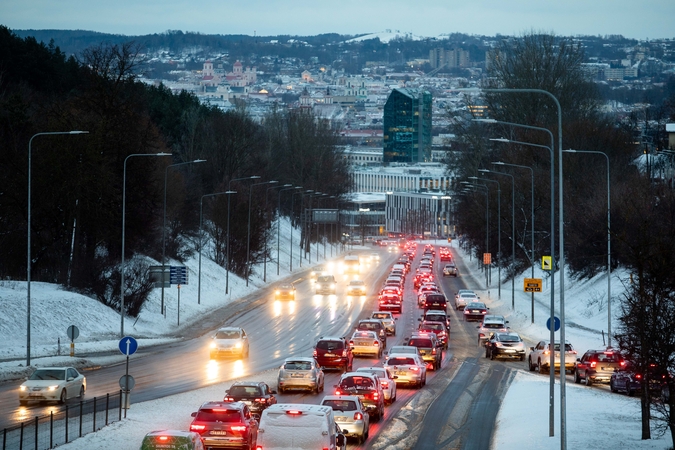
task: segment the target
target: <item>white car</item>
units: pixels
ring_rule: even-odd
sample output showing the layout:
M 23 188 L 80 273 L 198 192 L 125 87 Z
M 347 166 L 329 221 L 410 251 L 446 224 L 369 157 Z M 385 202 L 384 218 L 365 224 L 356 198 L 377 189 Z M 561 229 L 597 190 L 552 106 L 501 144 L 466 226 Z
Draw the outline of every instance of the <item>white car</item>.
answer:
M 20 405 L 25 405 L 30 401 L 56 401 L 61 403 L 65 403 L 67 399 L 75 397 L 83 397 L 86 390 L 86 378 L 73 367 L 49 367 L 49 368 L 37 368 L 26 381 L 19 386 L 19 399 Z
M 458 310 L 463 310 L 469 302 L 476 302 L 480 300 L 480 297 L 476 295 L 474 291 L 468 290 L 460 290 L 455 296 L 455 308 Z
M 420 356 L 412 354 L 404 354 L 398 353 L 389 355 L 388 359 L 384 362 L 384 367 L 389 369 L 393 375 L 397 377 L 395 380 L 397 384 L 404 384 L 413 386 L 420 388 L 426 384 L 426 364 Z
M 364 281 L 360 280 L 351 280 L 347 286 L 346 295 L 351 296 L 366 296 L 366 286 Z
M 359 330 L 354 332 L 350 339 L 349 344 L 352 350 L 353 356 L 362 355 L 369 355 L 374 356 L 377 358 L 381 358 L 383 351 L 383 346 L 377 333 L 374 331 Z
M 248 358 L 249 354 L 249 343 L 247 335 L 243 328 L 239 327 L 225 327 L 218 330 L 212 339 L 210 346 L 210 358 L 215 359 L 219 357 L 235 357 Z
M 377 319 L 381 320 L 385 327 L 385 330 L 388 335 L 396 336 L 396 320 L 393 315 L 391 311 L 374 311 L 371 316 L 372 319 Z
M 384 394 L 385 403 L 390 404 L 394 402 L 397 396 L 395 379 L 396 380 L 397 376 L 393 374 L 391 370 L 383 367 L 361 367 L 356 370 L 358 372 L 365 372 L 373 374 L 379 378 Z
M 344 435 L 347 437 L 352 437 L 356 438 L 359 445 L 363 443 L 368 437 L 369 433 L 369 423 L 370 417 L 359 397 L 354 395 L 326 395 L 322 400 L 321 405 L 332 407 L 335 421 Z

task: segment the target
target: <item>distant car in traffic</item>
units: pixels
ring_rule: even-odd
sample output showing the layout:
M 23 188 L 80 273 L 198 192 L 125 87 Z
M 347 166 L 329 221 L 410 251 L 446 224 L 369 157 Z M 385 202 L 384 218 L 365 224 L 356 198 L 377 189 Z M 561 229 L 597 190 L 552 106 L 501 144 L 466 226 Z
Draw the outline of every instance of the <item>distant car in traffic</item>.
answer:
M 383 351 L 383 347 L 382 342 L 376 331 L 360 331 L 358 330 L 354 332 L 349 341 L 352 352 L 354 356 L 367 355 L 374 356 L 378 359 L 382 357 Z
M 283 283 L 279 284 L 275 290 L 275 300 L 280 300 L 285 299 L 296 300 L 296 289 L 292 283 Z
M 210 345 L 210 358 L 215 359 L 221 357 L 235 357 L 248 358 L 249 354 L 249 341 L 246 333 L 242 327 L 224 327 L 217 330 Z
M 346 438 L 355 437 L 358 445 L 363 444 L 369 435 L 370 416 L 358 395 L 327 395 L 321 400 L 321 405 L 332 407 L 335 421 Z
M 388 359 L 384 362 L 384 367 L 390 369 L 393 375 L 397 377 L 395 380 L 397 384 L 411 386 L 419 388 L 423 387 L 426 383 L 426 364 L 422 359 L 422 357 L 414 354 L 406 353 L 390 353 Z
M 370 373 L 378 377 L 384 393 L 385 404 L 391 404 L 396 400 L 397 394 L 395 381 L 397 377 L 388 369 L 383 367 L 361 367 L 356 370 L 356 372 L 365 372 Z
M 190 431 L 199 433 L 206 449 L 225 448 L 244 448 L 248 449 L 255 448 L 257 440 L 258 422 L 259 415 L 251 413 L 247 405 L 241 402 L 230 402 L 210 401 L 202 404 L 198 411 L 192 413 L 193 420 L 189 427 Z
M 278 392 L 282 394 L 289 390 L 306 390 L 318 393 L 323 392 L 324 386 L 324 372 L 315 360 L 309 357 L 293 357 L 291 358 L 286 358 L 278 373 Z
M 313 353 L 313 357 L 322 368 L 333 368 L 341 370 L 343 372 L 351 371 L 353 362 L 353 355 L 352 350 L 347 341 L 344 337 L 321 336 L 316 344 Z
M 508 322 L 503 316 L 490 314 L 483 316 L 481 324 L 478 327 L 478 345 L 480 346 L 485 345 L 492 335 L 497 332 L 509 332 Z
M 386 334 L 394 336 L 396 335 L 396 319 L 390 311 L 374 311 L 371 315 L 372 320 L 373 319 L 381 320 L 385 327 Z
M 341 376 L 339 381 L 335 386 L 335 395 L 353 395 L 358 396 L 371 417 L 379 422 L 384 416 L 385 411 L 384 398 L 384 393 L 378 377 L 370 373 L 364 372 L 347 372 Z
M 453 264 L 452 262 L 444 265 L 443 270 L 443 276 L 452 276 L 457 277 L 458 275 L 458 269 L 454 262 Z
M 195 450 L 204 450 L 204 448 L 201 437 L 198 433 L 189 431 L 177 430 L 170 430 L 159 430 L 150 432 L 145 435 L 141 444 L 140 450 L 161 450 L 168 449 Z
M 574 370 L 574 379 L 575 383 L 580 383 L 583 378 L 586 386 L 590 386 L 594 383 L 610 383 L 611 377 L 617 369 L 618 371 L 625 366 L 626 362 L 618 351 L 608 350 L 587 350 L 582 357 L 577 359 Z
M 351 280 L 348 285 L 346 291 L 346 295 L 351 296 L 366 296 L 366 286 L 364 281 L 360 280 Z
M 561 346 L 559 341 L 555 341 L 552 345 L 548 340 L 542 340 L 535 346 L 530 348 L 530 352 L 528 356 L 528 367 L 530 371 L 538 370 L 541 373 L 548 373 L 550 370 L 550 356 L 552 351 L 554 358 L 554 370 L 559 370 L 562 363 L 561 359 L 560 350 Z M 569 341 L 565 341 L 564 347 L 565 361 L 564 372 L 573 372 L 576 363 L 577 353 Z
M 321 275 L 317 277 L 315 284 L 315 294 L 336 294 L 337 288 L 337 283 L 333 275 Z
M 463 311 L 464 319 L 466 321 L 482 321 L 484 317 L 488 314 L 489 309 L 485 303 L 477 301 L 472 301 L 474 302 L 467 303 Z

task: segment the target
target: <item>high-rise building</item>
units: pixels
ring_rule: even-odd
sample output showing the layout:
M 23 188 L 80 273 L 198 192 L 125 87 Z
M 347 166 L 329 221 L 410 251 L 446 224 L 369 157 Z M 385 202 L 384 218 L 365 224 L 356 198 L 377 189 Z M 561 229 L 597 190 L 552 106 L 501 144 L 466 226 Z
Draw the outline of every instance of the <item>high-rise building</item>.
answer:
M 383 163 L 387 164 L 392 162 L 413 163 L 430 161 L 432 138 L 431 132 L 432 128 L 432 97 L 430 92 L 421 89 L 395 88 L 390 94 L 384 106 L 383 128 Z

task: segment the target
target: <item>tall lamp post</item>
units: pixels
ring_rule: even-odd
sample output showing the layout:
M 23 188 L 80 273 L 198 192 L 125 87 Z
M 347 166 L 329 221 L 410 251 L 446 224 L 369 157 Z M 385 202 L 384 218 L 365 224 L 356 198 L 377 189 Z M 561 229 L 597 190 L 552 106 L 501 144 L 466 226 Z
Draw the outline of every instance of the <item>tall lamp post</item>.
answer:
M 608 306 L 608 347 L 611 347 L 611 230 L 610 211 L 611 207 L 610 192 L 610 164 L 608 155 L 606 153 L 598 151 L 582 150 L 575 150 L 570 149 L 562 151 L 566 153 L 576 153 L 597 154 L 602 155 L 605 157 L 607 164 L 607 266 Z
M 206 162 L 206 160 L 196 159 L 196 160 L 180 163 L 169 165 L 165 168 L 164 187 L 163 216 L 162 239 L 162 271 L 161 294 L 161 303 L 160 312 L 166 317 L 165 313 L 164 300 L 164 296 L 165 282 L 164 278 L 165 268 L 165 242 L 166 220 L 167 198 L 167 186 L 168 168 L 174 167 L 196 163 Z
M 278 209 L 277 232 L 277 275 L 281 274 L 280 273 L 280 233 L 281 211 L 281 192 L 289 190 L 293 190 L 302 189 L 302 186 L 294 186 L 296 187 L 291 187 L 280 189 L 278 192 L 278 206 L 277 211 Z M 291 231 L 290 235 L 292 240 L 292 207 L 291 209 L 291 215 L 289 216 L 291 219 Z M 290 198 L 293 198 L 294 193 Z
M 248 287 L 249 283 L 249 279 L 250 269 L 249 265 L 250 263 L 250 230 L 251 220 L 252 198 L 252 188 L 255 186 L 269 184 L 275 184 L 279 182 L 275 180 L 264 182 L 258 183 L 254 183 L 249 186 L 249 203 L 248 214 L 247 237 L 247 255 L 245 269 L 246 286 Z
M 486 200 L 486 244 L 485 253 L 489 253 L 489 189 L 486 185 L 480 184 L 476 184 L 470 183 L 466 181 L 461 181 L 460 183 L 468 187 L 479 188 L 485 188 Z M 486 287 L 489 291 L 489 284 L 488 271 L 485 267 L 485 263 L 483 258 L 483 266 L 485 271 L 486 283 Z
M 230 208 L 231 198 L 232 197 L 228 196 L 227 220 L 226 255 L 226 282 L 225 293 L 228 294 L 229 290 L 229 279 L 230 257 Z M 258 179 L 261 177 L 254 174 L 254 176 L 231 179 L 228 183 L 228 191 L 231 191 L 231 183 L 235 181 L 247 180 L 254 179 Z
M 228 195 L 238 193 L 235 191 L 226 191 L 218 193 L 208 194 L 203 195 L 200 200 L 200 215 L 199 238 L 199 252 L 198 275 L 198 304 L 200 304 L 201 282 L 201 267 L 202 245 L 203 207 L 203 199 L 206 197 L 222 195 Z
M 498 298 L 501 298 L 501 206 L 501 194 L 500 183 L 496 180 L 489 179 L 485 178 L 480 178 L 473 176 L 468 178 L 476 181 L 480 180 L 482 181 L 493 182 L 497 184 L 497 190 L 498 210 L 497 214 L 498 236 L 498 250 L 497 254 L 498 268 Z
M 266 236 L 265 235 L 264 245 L 265 247 L 263 264 L 264 268 L 263 273 L 263 281 L 266 282 L 266 267 L 268 243 Z M 266 189 L 265 200 L 265 212 L 267 215 L 267 210 L 268 192 L 272 189 L 276 189 L 280 187 L 285 188 L 292 186 L 292 184 L 285 184 L 281 186 L 271 186 Z
M 35 134 L 30 138 L 28 148 L 27 193 L 27 366 L 30 366 L 31 333 L 31 324 L 30 320 L 31 316 L 31 233 L 31 190 L 32 182 L 31 178 L 32 164 L 32 143 L 33 139 L 39 136 L 54 135 L 69 135 L 88 134 L 90 131 L 86 131 L 72 130 L 74 131 L 54 132 L 41 132 Z
M 312 216 L 313 212 L 312 207 L 312 197 L 324 195 L 320 192 L 316 192 L 309 194 L 309 218 L 306 218 L 307 226 L 307 240 L 306 246 L 302 251 L 307 255 L 308 259 L 308 264 L 312 265 L 311 264 L 311 245 L 312 223 L 313 225 Z
M 311 194 L 314 190 L 305 190 L 305 191 L 292 194 L 291 199 L 291 224 L 290 243 L 289 247 L 290 261 L 290 265 L 289 269 L 292 273 L 293 267 L 293 228 L 292 223 L 294 210 L 293 205 L 294 196 L 299 193 L 300 197 L 301 212 L 300 216 L 302 219 L 302 212 L 303 198 L 305 194 Z M 302 268 L 302 256 L 300 253 L 299 264 Z M 304 223 L 301 223 L 301 230 L 304 230 Z M 302 238 L 302 231 L 301 233 L 301 240 Z
M 121 262 L 121 279 L 120 302 L 120 310 L 121 322 L 120 337 L 122 338 L 125 336 L 124 331 L 124 314 L 125 306 L 124 308 L 125 285 L 125 215 L 126 193 L 126 165 L 129 158 L 134 157 L 161 156 L 171 156 L 171 153 L 163 153 L 147 154 L 132 154 L 127 156 L 124 161 L 123 168 L 123 190 L 122 225 L 122 239 Z
M 530 257 L 531 269 L 531 278 L 534 278 L 534 266 L 535 262 L 534 251 L 534 173 L 532 167 L 513 164 L 503 162 L 499 161 L 500 162 L 492 162 L 493 165 L 501 165 L 505 166 L 529 169 L 531 176 L 531 253 Z M 534 323 L 534 290 L 531 293 L 531 323 Z
M 502 172 L 491 171 L 487 169 L 478 169 L 479 172 L 486 173 L 491 173 L 499 175 L 510 176 L 512 183 L 512 239 L 511 237 L 512 245 L 512 268 L 515 269 L 515 238 L 516 240 L 515 231 L 515 210 L 514 206 L 515 192 L 515 184 L 514 177 L 510 174 Z M 511 277 L 512 281 L 512 309 L 515 309 L 515 270 L 513 276 Z

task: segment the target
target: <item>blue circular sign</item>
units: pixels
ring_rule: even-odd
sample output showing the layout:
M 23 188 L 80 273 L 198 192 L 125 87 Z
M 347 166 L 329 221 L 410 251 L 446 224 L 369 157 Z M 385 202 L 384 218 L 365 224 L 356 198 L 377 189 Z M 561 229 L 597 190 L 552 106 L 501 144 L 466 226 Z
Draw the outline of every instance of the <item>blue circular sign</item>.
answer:
M 554 316 L 554 332 L 557 332 L 560 328 L 560 320 L 558 317 Z M 551 330 L 551 319 L 549 318 L 546 323 L 547 329 Z
M 126 336 L 120 340 L 118 346 L 121 353 L 127 356 L 134 354 L 138 348 L 138 344 L 135 338 L 128 336 Z

